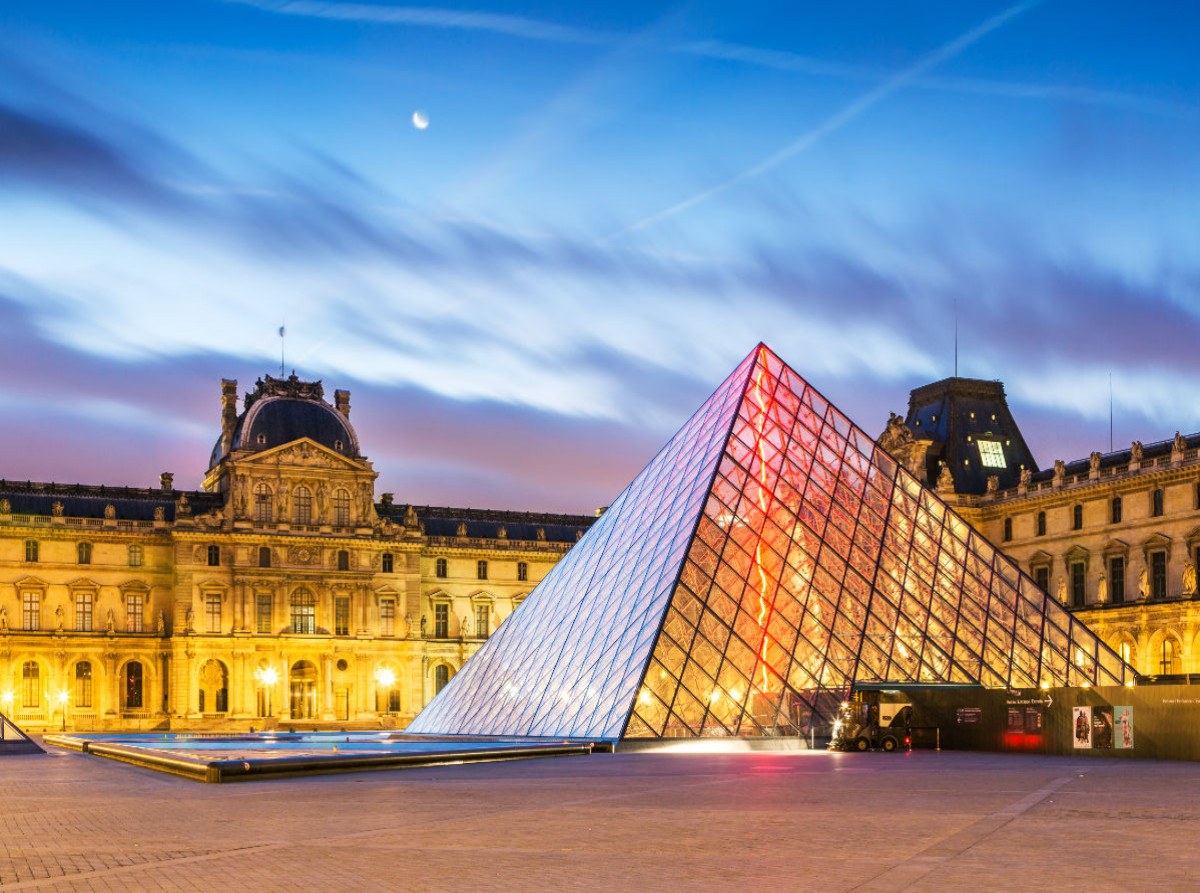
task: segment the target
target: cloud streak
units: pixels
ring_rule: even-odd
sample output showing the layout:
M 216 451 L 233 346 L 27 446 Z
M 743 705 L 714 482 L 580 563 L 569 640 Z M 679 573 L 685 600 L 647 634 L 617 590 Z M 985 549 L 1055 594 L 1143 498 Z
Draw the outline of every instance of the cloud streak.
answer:
M 959 55 L 975 43 L 1021 14 L 1038 5 L 1043 0 L 1024 0 L 991 17 L 867 92 L 786 146 L 754 165 L 726 180 L 611 233 L 602 241 L 609 242 L 654 225 L 704 203 L 746 181 L 760 176 L 798 154 L 808 150 L 855 120 L 881 101 L 942 64 Z

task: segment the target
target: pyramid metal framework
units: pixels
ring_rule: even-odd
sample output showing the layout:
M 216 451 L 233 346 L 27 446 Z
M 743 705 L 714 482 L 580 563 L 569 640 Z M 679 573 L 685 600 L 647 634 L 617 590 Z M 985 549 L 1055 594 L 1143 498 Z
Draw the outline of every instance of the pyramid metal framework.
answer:
M 1020 687 L 1124 684 L 1134 671 L 1103 643 L 761 343 L 657 455 L 602 517 L 407 729 L 415 733 L 589 738 L 798 735 L 828 725 L 855 682 L 950 683 Z

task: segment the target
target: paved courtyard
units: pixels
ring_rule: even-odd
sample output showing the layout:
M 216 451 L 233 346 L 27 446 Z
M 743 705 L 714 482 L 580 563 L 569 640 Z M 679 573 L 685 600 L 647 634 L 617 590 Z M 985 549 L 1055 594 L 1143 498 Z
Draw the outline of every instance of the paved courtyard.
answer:
M 764 890 L 831 891 L 970 890 L 1195 890 L 1200 882 L 1195 833 L 1200 817 L 1200 764 L 959 753 L 867 754 L 621 754 L 208 785 L 54 748 L 47 756 L 0 757 L 0 889 L 8 890 L 288 890 Z

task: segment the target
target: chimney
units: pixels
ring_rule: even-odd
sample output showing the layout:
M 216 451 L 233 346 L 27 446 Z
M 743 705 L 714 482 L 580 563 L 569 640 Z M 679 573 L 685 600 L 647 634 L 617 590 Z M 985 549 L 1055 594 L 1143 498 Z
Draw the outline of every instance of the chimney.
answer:
M 237 380 L 222 379 L 222 442 L 227 453 L 232 449 L 233 436 L 237 420 Z
M 163 492 L 171 492 L 173 489 L 173 473 L 169 472 L 164 472 L 160 474 L 160 487 Z
M 347 419 L 349 419 L 350 411 L 350 392 L 347 390 L 335 390 L 334 394 L 335 408 Z

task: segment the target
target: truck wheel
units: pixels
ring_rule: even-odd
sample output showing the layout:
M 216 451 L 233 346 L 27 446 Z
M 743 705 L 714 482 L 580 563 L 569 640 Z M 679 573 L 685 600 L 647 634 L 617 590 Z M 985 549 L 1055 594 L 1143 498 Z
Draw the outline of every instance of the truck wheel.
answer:
M 883 739 L 881 746 L 883 751 L 887 752 L 891 752 L 895 750 L 897 746 L 896 738 L 888 737 Z
M 870 741 L 865 737 L 860 737 L 855 741 L 854 746 L 858 752 L 867 752 L 870 748 Z

